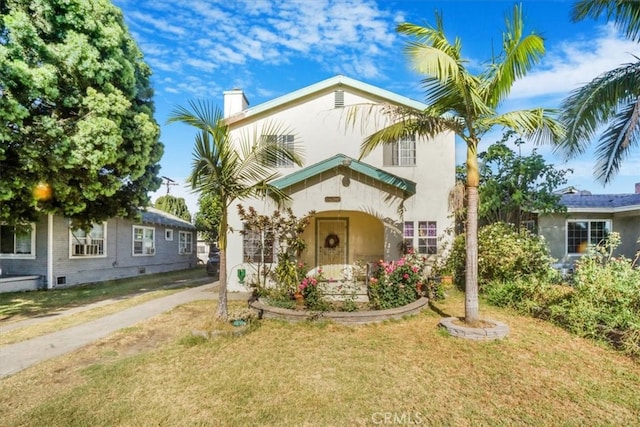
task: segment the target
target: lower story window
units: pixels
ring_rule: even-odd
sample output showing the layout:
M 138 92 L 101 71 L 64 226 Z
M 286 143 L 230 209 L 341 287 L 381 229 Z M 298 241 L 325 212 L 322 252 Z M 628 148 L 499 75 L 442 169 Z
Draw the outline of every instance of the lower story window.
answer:
M 179 231 L 179 254 L 190 254 L 193 252 L 192 245 L 193 240 L 193 235 L 191 232 L 187 232 Z
M 414 221 L 404 221 L 403 240 L 403 245 L 405 252 L 411 250 L 415 250 L 419 253 L 424 254 L 437 254 L 437 221 L 417 221 L 417 234 Z
M 611 231 L 611 222 L 607 220 L 594 221 L 582 220 L 577 221 L 567 221 L 567 254 L 582 254 L 586 253 L 589 247 L 595 246 L 602 242 L 608 236 Z
M 35 256 L 35 224 L 30 225 L 25 225 L 16 227 L 7 225 L 0 225 L 0 257 L 8 258 L 9 257 L 13 258 L 26 257 L 31 258 Z
M 245 228 L 243 232 L 243 258 L 245 262 L 262 263 L 272 263 L 274 258 L 273 252 L 274 240 L 271 234 L 263 231 L 257 231 Z
M 141 256 L 142 255 L 146 256 L 155 255 L 155 230 L 153 227 L 137 226 L 133 226 L 133 255 Z
M 71 257 L 80 257 L 105 256 L 106 223 L 94 224 L 90 230 L 74 229 L 70 229 L 70 251 Z

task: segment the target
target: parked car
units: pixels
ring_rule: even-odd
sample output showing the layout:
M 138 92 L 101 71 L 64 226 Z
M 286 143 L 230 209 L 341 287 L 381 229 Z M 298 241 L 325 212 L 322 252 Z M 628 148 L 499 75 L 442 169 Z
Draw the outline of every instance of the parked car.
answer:
M 214 277 L 215 279 L 219 279 L 220 271 L 220 253 L 217 249 L 209 252 L 208 258 L 206 266 L 206 270 L 208 275 Z

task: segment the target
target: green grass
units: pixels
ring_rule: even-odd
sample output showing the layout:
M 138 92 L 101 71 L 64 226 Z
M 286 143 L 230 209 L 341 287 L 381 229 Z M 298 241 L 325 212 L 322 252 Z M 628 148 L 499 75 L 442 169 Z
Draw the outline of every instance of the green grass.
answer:
M 149 292 L 170 287 L 190 286 L 203 283 L 199 279 L 205 280 L 207 276 L 204 267 L 197 267 L 192 269 L 175 271 L 167 273 L 144 275 L 137 277 L 90 284 L 70 288 L 45 291 L 6 293 L 0 293 L 0 321 L 14 320 L 45 315 L 60 310 L 71 308 L 109 299 L 125 298 L 134 294 Z
M 376 325 L 349 327 L 324 322 L 293 324 L 275 321 L 260 321 L 245 334 L 237 337 L 225 335 L 209 340 L 191 337 L 191 330 L 209 330 L 220 327 L 212 320 L 216 301 L 201 301 L 184 305 L 68 355 L 37 365 L 1 381 L 0 426 L 136 426 L 140 425 L 201 426 L 320 426 L 373 425 L 410 424 L 464 426 L 538 425 L 542 426 L 638 425 L 640 417 L 640 364 L 618 353 L 539 320 L 483 305 L 481 315 L 505 322 L 512 328 L 508 339 L 497 342 L 477 342 L 451 338 L 436 326 L 442 315 L 457 316 L 463 315 L 463 295 L 454 292 L 453 296 L 416 316 Z

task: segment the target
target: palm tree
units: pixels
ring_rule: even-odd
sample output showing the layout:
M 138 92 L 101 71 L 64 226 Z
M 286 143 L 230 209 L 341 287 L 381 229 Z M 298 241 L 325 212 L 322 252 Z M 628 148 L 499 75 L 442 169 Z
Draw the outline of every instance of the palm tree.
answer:
M 181 122 L 194 127 L 198 130 L 195 139 L 192 168 L 188 181 L 194 190 L 202 193 L 215 194 L 219 199 L 221 206 L 221 212 L 218 233 L 218 245 L 220 252 L 220 280 L 219 299 L 216 316 L 224 321 L 227 317 L 227 268 L 226 255 L 228 227 L 228 212 L 231 205 L 235 201 L 256 197 L 269 197 L 279 202 L 285 201 L 289 197 L 269 183 L 279 174 L 269 167 L 269 159 L 285 159 L 302 166 L 302 159 L 297 148 L 292 149 L 277 143 L 276 138 L 263 138 L 262 135 L 280 135 L 292 133 L 280 126 L 268 123 L 252 135 L 245 133 L 236 141 L 232 140 L 229 128 L 220 111 L 205 102 L 189 102 L 190 108 L 178 107 L 171 113 L 168 123 Z
M 413 111 L 389 106 L 384 111 L 392 116 L 392 124 L 367 137 L 361 145 L 361 156 L 365 155 L 382 143 L 389 143 L 410 135 L 433 137 L 441 132 L 450 131 L 465 141 L 467 148 L 466 166 L 467 174 L 466 190 L 467 199 L 465 302 L 465 323 L 472 325 L 479 321 L 478 287 L 478 244 L 477 240 L 479 171 L 478 166 L 478 145 L 483 135 L 496 126 L 504 127 L 536 142 L 554 142 L 562 136 L 562 127 L 553 117 L 553 112 L 539 108 L 498 113 L 498 108 L 507 97 L 515 81 L 525 76 L 528 70 L 539 61 L 544 52 L 543 39 L 534 33 L 523 37 L 523 23 L 521 7 L 515 6 L 512 20 L 507 20 L 501 54 L 490 61 L 481 73 L 472 74 L 461 54 L 462 46 L 459 38 L 452 44 L 446 39 L 441 16 L 436 12 L 436 27 L 425 27 L 407 23 L 400 24 L 396 31 L 417 38 L 406 46 L 405 50 L 414 68 L 426 77 L 422 82 L 426 90 L 426 103 L 430 106 L 422 111 Z
M 628 157 L 633 147 L 638 147 L 640 139 L 640 58 L 634 56 L 635 62 L 628 63 L 602 74 L 586 85 L 571 92 L 562 104 L 562 120 L 567 126 L 567 139 L 559 146 L 569 159 L 584 152 L 602 127 L 608 126 L 601 135 L 596 147 L 597 161 L 595 167 L 595 177 L 604 184 L 610 183 L 619 170 L 624 159 Z M 575 3 L 572 9 L 572 20 L 577 21 L 590 17 L 596 19 L 604 14 L 622 28 L 627 38 L 640 43 L 640 2 L 634 1 L 581 0 Z

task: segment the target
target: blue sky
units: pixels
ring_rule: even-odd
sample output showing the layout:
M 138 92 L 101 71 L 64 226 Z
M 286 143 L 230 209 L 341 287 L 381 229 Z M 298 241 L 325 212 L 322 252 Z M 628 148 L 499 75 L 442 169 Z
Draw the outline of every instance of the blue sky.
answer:
M 506 16 L 512 12 L 514 1 L 498 0 L 385 1 L 367 0 L 115 0 L 115 4 L 123 10 L 126 23 L 153 71 L 152 83 L 155 90 L 156 118 L 162 129 L 161 140 L 165 145 L 161 174 L 183 184 L 190 171 L 194 131 L 188 127 L 178 124 L 166 125 L 167 118 L 176 105 L 187 105 L 188 100 L 205 99 L 222 106 L 222 91 L 241 87 L 253 106 L 338 74 L 342 74 L 418 100 L 424 100 L 419 75 L 411 71 L 402 50 L 408 39 L 394 32 L 398 23 L 433 24 L 436 9 L 443 14 L 445 31 L 450 39 L 459 37 L 471 67 L 482 64 L 499 51 Z M 536 68 L 515 85 L 504 108 L 511 109 L 538 106 L 556 108 L 568 93 L 603 72 L 633 60 L 632 55 L 640 56 L 640 45 L 625 40 L 612 25 L 599 21 L 570 22 L 569 13 L 573 1 L 557 0 L 524 0 L 523 5 L 526 33 L 534 31 L 545 38 L 546 55 Z M 554 155 L 550 146 L 539 146 L 538 151 L 559 168 L 573 168 L 568 184 L 597 193 L 632 193 L 636 182 L 640 182 L 640 152 L 636 150 L 610 185 L 604 187 L 593 179 L 594 158 L 591 152 L 566 163 Z M 196 198 L 185 185 L 171 187 L 171 194 L 185 197 L 193 214 L 197 209 Z M 501 138 L 501 132 L 498 128 L 495 133 L 486 135 L 481 149 Z M 457 163 L 464 162 L 464 146 L 457 145 Z M 165 186 L 151 197 L 167 193 Z

